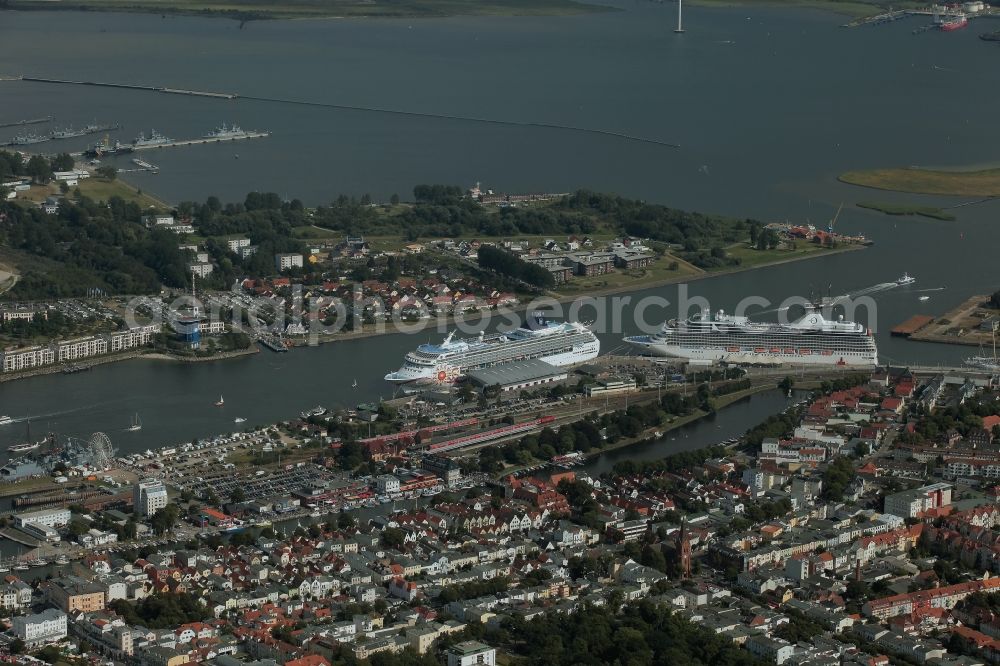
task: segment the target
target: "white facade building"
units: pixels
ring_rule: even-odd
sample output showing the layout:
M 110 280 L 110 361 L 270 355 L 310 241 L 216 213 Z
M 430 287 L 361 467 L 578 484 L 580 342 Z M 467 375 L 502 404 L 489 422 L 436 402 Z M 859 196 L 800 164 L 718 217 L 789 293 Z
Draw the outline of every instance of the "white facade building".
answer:
M 109 336 L 109 350 L 113 352 L 131 349 L 146 345 L 151 344 L 156 334 L 160 332 L 160 325 L 156 324 L 150 324 L 131 328 L 125 331 L 111 333 Z
M 43 525 L 50 527 L 58 527 L 66 525 L 71 521 L 71 513 L 69 509 L 60 508 L 43 510 L 20 513 L 15 515 L 15 524 L 20 527 L 32 524 Z
M 945 483 L 935 483 L 920 488 L 904 491 L 886 496 L 885 501 L 885 512 L 903 518 L 914 518 L 926 511 L 941 508 L 951 504 L 952 486 Z
M 25 348 L 6 351 L 2 354 L 3 372 L 9 372 L 23 370 L 47 365 L 55 362 L 55 353 L 51 348 L 39 346 Z
M 449 648 L 447 654 L 447 662 L 448 666 L 473 666 L 478 665 L 495 666 L 496 662 L 496 649 L 477 641 L 465 641 L 456 644 Z
M 302 254 L 288 253 L 275 254 L 275 263 L 277 271 L 281 271 L 296 267 L 300 268 L 303 267 L 303 258 Z
M 54 642 L 66 638 L 68 633 L 67 615 L 59 609 L 50 608 L 38 614 L 13 618 L 12 628 L 16 636 L 30 646 L 35 646 L 45 643 Z
M 390 475 L 381 475 L 376 478 L 376 490 L 381 494 L 399 493 L 400 489 L 400 482 L 397 477 Z
M 134 510 L 137 515 L 145 517 L 151 516 L 168 504 L 168 496 L 166 488 L 161 481 L 154 479 L 145 479 L 134 485 L 133 504 Z
M 108 342 L 104 337 L 92 336 L 91 337 L 79 338 L 56 343 L 56 359 L 60 362 L 85 358 L 107 353 L 108 349 Z
M 235 253 L 239 253 L 241 248 L 245 248 L 250 246 L 250 238 L 233 238 L 227 239 L 227 243 L 229 250 Z
M 214 268 L 213 264 L 206 262 L 200 262 L 198 263 L 193 263 L 189 265 L 189 271 L 198 277 L 204 278 L 208 276 L 213 272 Z

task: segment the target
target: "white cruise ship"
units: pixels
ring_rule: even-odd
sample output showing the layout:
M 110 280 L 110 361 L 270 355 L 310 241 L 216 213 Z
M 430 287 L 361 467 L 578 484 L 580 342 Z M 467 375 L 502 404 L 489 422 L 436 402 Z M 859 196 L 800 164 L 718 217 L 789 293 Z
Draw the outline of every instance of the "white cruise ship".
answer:
M 692 360 L 705 360 L 749 364 L 791 364 L 865 366 L 877 366 L 877 351 L 874 338 L 870 330 L 856 323 L 844 320 L 842 316 L 835 321 L 826 319 L 814 306 L 795 322 L 786 325 L 751 322 L 747 317 L 727 315 L 721 310 L 713 316 L 706 313 L 694 316 L 683 322 L 668 321 L 658 334 L 626 337 L 625 342 L 649 354 Z
M 535 326 L 524 326 L 508 333 L 488 335 L 480 334 L 479 338 L 454 339 L 454 331 L 440 344 L 424 344 L 406 354 L 402 367 L 386 375 L 384 380 L 395 383 L 404 383 L 422 380 L 452 382 L 471 370 L 496 366 L 528 359 L 538 359 L 555 366 L 564 366 L 585 362 L 598 357 L 601 343 L 585 325 L 573 322 L 548 322 L 536 314 L 534 320 Z

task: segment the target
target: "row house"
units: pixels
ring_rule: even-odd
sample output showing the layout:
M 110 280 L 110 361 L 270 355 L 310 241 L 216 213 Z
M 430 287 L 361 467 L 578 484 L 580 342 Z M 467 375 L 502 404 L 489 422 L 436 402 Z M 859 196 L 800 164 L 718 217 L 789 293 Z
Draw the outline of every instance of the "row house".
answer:
M 952 609 L 963 599 L 974 593 L 994 593 L 1000 590 L 1000 577 L 991 579 L 974 581 L 936 588 L 871 600 L 865 603 L 862 610 L 865 615 L 883 620 L 903 614 L 911 614 L 924 608 L 939 608 Z

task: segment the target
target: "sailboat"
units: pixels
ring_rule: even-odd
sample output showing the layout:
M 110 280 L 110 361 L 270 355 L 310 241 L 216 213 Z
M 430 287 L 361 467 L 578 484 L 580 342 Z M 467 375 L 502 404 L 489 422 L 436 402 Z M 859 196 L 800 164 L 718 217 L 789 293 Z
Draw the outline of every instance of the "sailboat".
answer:
M 970 357 L 965 360 L 965 364 L 969 366 L 993 372 L 1000 372 L 1000 359 L 997 358 L 996 339 L 996 328 L 992 329 L 993 353 L 993 357 L 981 356 Z
M 220 407 L 224 406 L 224 399 L 222 395 L 220 393 L 220 397 L 219 400 L 214 403 L 215 406 Z
M 138 413 L 136 413 L 130 426 L 125 430 L 131 432 L 136 432 L 142 430 L 142 425 Z

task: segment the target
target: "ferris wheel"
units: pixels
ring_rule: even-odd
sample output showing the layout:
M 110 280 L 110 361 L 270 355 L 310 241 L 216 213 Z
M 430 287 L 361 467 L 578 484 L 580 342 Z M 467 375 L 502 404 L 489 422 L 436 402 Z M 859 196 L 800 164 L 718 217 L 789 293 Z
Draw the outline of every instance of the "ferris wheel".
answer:
M 88 443 L 90 450 L 91 466 L 96 469 L 107 469 L 111 466 L 115 456 L 115 451 L 110 439 L 104 432 L 95 432 L 90 438 Z

